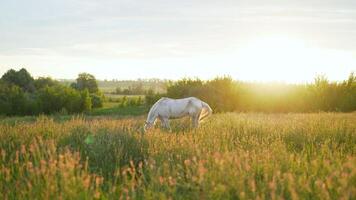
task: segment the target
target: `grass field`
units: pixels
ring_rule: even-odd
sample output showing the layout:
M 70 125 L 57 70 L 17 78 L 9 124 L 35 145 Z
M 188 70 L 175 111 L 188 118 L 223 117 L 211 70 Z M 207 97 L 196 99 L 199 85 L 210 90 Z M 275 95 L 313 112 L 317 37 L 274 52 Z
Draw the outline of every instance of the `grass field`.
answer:
M 64 115 L 60 113 L 45 116 L 56 122 L 62 122 L 70 120 L 74 117 L 78 118 L 79 117 L 92 120 L 93 119 L 104 119 L 108 118 L 113 119 L 130 118 L 134 116 L 139 116 L 149 111 L 148 110 L 147 106 L 143 105 L 127 106 L 123 107 L 117 102 L 104 102 L 103 107 L 94 109 L 89 112 L 78 115 L 79 114 L 70 114 Z M 6 124 L 13 125 L 26 122 L 27 123 L 35 122 L 38 117 L 36 116 L 16 116 L 8 117 L 0 115 L 0 124 Z
M 121 107 L 116 103 L 105 102 L 104 107 L 95 109 L 89 113 L 88 114 L 88 115 L 95 116 L 136 116 L 144 114 L 147 109 L 147 107 L 142 105 L 140 106 L 131 106 Z
M 185 199 L 356 199 L 356 114 L 336 114 L 332 113 L 310 114 L 247 114 L 227 113 L 215 114 L 194 131 L 189 128 L 187 119 L 173 120 L 171 133 L 157 128 L 146 134 L 141 133 L 144 117 L 140 116 L 120 119 L 110 116 L 94 118 L 81 116 L 59 121 L 43 116 L 23 123 L 19 117 L 15 123 L 0 123 L 0 199 Z

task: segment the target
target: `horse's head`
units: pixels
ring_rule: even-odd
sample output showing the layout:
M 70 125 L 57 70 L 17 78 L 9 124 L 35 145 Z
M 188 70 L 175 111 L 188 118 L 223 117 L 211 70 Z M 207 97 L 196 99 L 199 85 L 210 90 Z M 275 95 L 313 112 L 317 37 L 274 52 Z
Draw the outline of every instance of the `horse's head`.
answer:
M 144 130 L 145 132 L 151 128 L 153 127 L 153 123 L 151 123 L 147 121 L 145 121 Z

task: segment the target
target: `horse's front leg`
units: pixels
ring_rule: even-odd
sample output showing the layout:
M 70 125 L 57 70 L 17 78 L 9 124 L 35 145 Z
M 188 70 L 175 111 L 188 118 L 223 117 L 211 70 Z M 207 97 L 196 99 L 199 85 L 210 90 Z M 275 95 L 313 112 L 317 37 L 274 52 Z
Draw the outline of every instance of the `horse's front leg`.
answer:
M 170 128 L 169 119 L 167 118 L 162 118 L 161 120 L 164 128 L 170 130 Z
M 194 115 L 191 117 L 192 123 L 193 128 L 197 128 L 199 124 L 199 115 Z

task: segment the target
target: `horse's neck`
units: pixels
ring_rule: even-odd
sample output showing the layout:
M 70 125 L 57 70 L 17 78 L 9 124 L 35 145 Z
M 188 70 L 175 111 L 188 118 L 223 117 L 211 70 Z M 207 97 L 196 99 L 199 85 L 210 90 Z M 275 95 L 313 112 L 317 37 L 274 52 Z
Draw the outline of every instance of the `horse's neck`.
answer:
M 154 122 L 157 116 L 156 113 L 156 107 L 158 106 L 156 106 L 152 107 L 152 108 L 149 112 L 147 119 L 147 122 L 152 123 Z

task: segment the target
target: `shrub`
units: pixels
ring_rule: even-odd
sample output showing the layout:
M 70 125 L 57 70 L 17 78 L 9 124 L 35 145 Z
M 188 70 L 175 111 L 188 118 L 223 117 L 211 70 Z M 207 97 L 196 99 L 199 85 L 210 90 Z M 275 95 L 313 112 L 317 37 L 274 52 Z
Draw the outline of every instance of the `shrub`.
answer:
M 26 114 L 25 111 L 25 104 L 26 100 L 25 95 L 21 88 L 15 85 L 11 85 L 3 83 L 0 83 L 0 113 L 7 115 L 17 115 Z
M 98 108 L 103 106 L 103 100 L 104 102 L 103 98 L 104 99 L 103 95 L 97 94 L 90 94 L 91 101 L 92 103 L 92 107 L 94 108 Z
M 151 106 L 162 97 L 162 94 L 156 93 L 153 92 L 153 90 L 149 90 L 145 96 L 145 103 L 147 106 Z
M 87 89 L 79 91 L 67 86 L 62 85 L 50 78 L 39 78 L 35 80 L 30 75 L 25 69 L 21 69 L 20 71 L 10 70 L 1 77 L 0 84 L 0 113 L 4 115 L 34 115 L 42 113 L 49 114 L 61 112 L 62 113 L 77 113 L 91 110 L 92 106 L 91 98 Z M 98 106 L 102 105 L 102 100 L 100 100 L 96 97 L 93 97 L 95 105 Z

